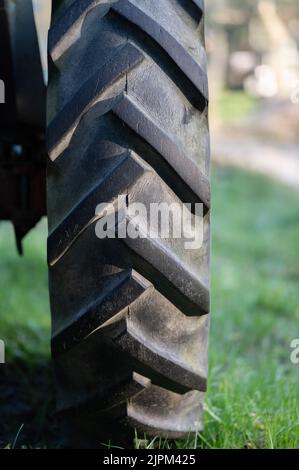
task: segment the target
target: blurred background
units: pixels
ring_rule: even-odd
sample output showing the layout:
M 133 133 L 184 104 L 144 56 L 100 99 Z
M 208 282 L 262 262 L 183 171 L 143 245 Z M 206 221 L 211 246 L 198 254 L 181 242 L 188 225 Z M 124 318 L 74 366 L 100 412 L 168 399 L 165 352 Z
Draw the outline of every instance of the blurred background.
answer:
M 212 323 L 210 339 L 210 377 L 205 409 L 205 430 L 201 435 L 176 443 L 181 448 L 299 448 L 299 367 L 290 362 L 291 341 L 299 336 L 299 37 L 299 0 L 206 0 L 206 41 L 209 63 L 213 204 L 212 293 Z M 53 415 L 54 406 L 52 373 L 49 360 L 50 320 L 47 286 L 46 245 L 47 224 L 45 219 L 25 238 L 23 260 L 16 254 L 13 231 L 9 224 L 0 224 L 0 337 L 6 342 L 6 365 L 0 369 L 0 447 L 60 447 L 61 441 Z M 46 31 L 49 20 L 50 0 L 34 0 L 36 17 L 40 30 L 41 51 L 46 65 Z
M 298 158 L 298 136 L 299 118 L 298 114 L 299 94 L 299 4 L 294 0 L 210 0 L 206 2 L 207 14 L 207 45 L 210 66 L 209 71 L 211 98 L 210 119 L 212 130 L 213 159 L 220 164 L 229 164 L 251 169 L 273 177 L 286 184 L 298 188 L 299 167 Z

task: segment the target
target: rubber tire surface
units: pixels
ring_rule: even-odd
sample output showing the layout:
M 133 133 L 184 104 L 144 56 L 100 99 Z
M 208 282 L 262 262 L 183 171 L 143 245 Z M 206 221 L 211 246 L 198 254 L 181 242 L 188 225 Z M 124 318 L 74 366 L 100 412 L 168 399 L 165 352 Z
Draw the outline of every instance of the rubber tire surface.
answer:
M 54 3 L 49 40 L 48 132 L 48 217 L 49 227 L 48 250 L 49 278 L 52 320 L 52 347 L 57 383 L 57 408 L 59 413 L 80 430 L 76 446 L 97 446 L 100 440 L 116 439 L 117 434 L 131 438 L 135 430 L 174 439 L 202 429 L 202 404 L 207 378 L 207 349 L 209 318 L 209 290 L 210 210 L 208 104 L 203 6 L 202 0 L 66 0 Z M 186 249 L 185 239 L 150 237 L 144 218 L 131 216 L 129 206 L 140 201 L 149 209 L 151 203 L 190 204 L 192 213 L 197 202 L 203 205 L 203 243 L 200 249 Z M 122 202 L 118 227 L 129 223 L 144 228 L 144 238 L 98 238 L 94 232 L 102 214 L 95 209 L 101 204 L 116 203 L 119 195 Z M 193 229 L 197 217 L 193 214 Z

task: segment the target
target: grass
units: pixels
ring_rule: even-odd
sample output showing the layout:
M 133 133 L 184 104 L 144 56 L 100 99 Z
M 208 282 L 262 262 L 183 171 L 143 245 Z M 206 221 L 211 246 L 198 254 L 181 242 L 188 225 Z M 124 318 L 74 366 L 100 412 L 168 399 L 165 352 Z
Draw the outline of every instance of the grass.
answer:
M 46 223 L 44 219 L 24 240 L 25 255 L 23 259 L 17 255 L 15 245 L 14 234 L 10 224 L 1 222 L 0 230 L 0 337 L 5 343 L 5 353 L 6 365 L 0 365 L 0 447 L 8 446 L 14 448 L 24 444 L 42 448 L 46 442 L 56 445 L 54 438 L 56 428 L 50 415 L 53 409 L 52 371 L 49 363 L 50 351 L 50 325 L 49 302 L 47 283 L 46 252 Z
M 1 266 L 0 277 L 1 281 L 0 300 L 1 310 L 0 335 L 6 342 L 6 358 L 9 363 L 11 359 L 24 358 L 29 360 L 34 356 L 45 356 L 49 354 L 49 330 L 50 326 L 49 305 L 49 299 L 47 285 L 46 252 L 46 220 L 43 220 L 27 237 L 24 242 L 25 256 L 21 259 L 16 252 L 13 228 L 9 223 L 0 223 L 0 242 Z
M 299 448 L 299 434 L 298 369 L 290 361 L 290 341 L 299 336 L 299 228 L 298 209 L 299 195 L 263 177 L 227 168 L 214 170 L 213 187 L 213 246 L 212 269 L 212 322 L 210 342 L 210 376 L 205 423 L 204 439 L 197 444 L 201 447 L 232 448 Z
M 212 320 L 210 340 L 210 370 L 209 389 L 206 401 L 204 432 L 194 438 L 177 442 L 178 448 L 299 448 L 298 366 L 293 366 L 290 360 L 290 341 L 299 336 L 299 224 L 298 213 L 299 195 L 263 177 L 229 168 L 215 168 L 213 174 L 213 247 L 212 270 Z M 59 438 L 49 415 L 52 406 L 50 369 L 48 365 L 49 349 L 49 312 L 45 258 L 45 221 L 25 239 L 25 257 L 20 261 L 15 253 L 11 230 L 7 224 L 0 226 L 1 265 L 0 269 L 1 295 L 0 337 L 6 341 L 9 385 L 0 383 L 0 396 L 8 393 L 8 403 L 1 400 L 0 440 L 2 446 L 15 442 L 15 446 L 53 447 L 59 444 Z M 169 446 L 157 439 L 149 445 Z M 13 374 L 18 371 L 17 380 Z

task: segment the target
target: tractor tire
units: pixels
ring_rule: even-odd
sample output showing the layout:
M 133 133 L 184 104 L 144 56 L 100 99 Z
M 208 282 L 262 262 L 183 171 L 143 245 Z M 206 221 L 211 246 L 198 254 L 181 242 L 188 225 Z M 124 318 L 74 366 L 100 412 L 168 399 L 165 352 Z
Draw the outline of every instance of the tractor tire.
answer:
M 48 131 L 48 256 L 52 327 L 52 351 L 57 383 L 57 411 L 70 425 L 74 447 L 97 447 L 102 442 L 121 442 L 121 436 L 130 440 L 139 432 L 175 439 L 200 431 L 202 427 L 203 398 L 207 381 L 207 349 L 209 322 L 209 292 L 210 210 L 208 96 L 202 0 L 54 0 L 49 39 Z M 96 211 L 98 204 L 114 204 L 122 195 L 121 220 L 116 227 L 119 234 L 121 224 L 135 223 L 138 227 L 147 227 L 143 217 L 132 219 L 129 208 L 133 202 L 143 203 L 149 211 L 152 203 L 175 203 L 182 207 L 188 203 L 194 229 L 197 216 L 194 209 L 197 202 L 203 208 L 202 226 L 203 242 L 199 250 L 186 249 L 183 238 L 153 237 L 145 228 L 143 237 L 98 238 L 95 232 L 103 214 Z

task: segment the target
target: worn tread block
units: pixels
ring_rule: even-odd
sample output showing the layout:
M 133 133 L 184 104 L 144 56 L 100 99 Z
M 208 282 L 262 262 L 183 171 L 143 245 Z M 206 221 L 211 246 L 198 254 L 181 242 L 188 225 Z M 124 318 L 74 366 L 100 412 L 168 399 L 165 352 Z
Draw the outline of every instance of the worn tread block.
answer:
M 48 147 L 49 151 L 48 172 L 49 227 L 48 256 L 53 333 L 52 348 L 57 380 L 57 405 L 60 413 L 66 413 L 79 429 L 77 444 L 84 440 L 91 443 L 99 431 L 107 435 L 118 424 L 120 432 L 129 434 L 129 428 L 174 438 L 202 430 L 202 404 L 207 376 L 207 340 L 209 321 L 209 218 L 210 199 L 207 109 L 208 93 L 203 35 L 203 2 L 199 0 L 75 0 L 64 0 L 54 14 L 49 37 L 49 53 L 52 61 L 49 91 Z M 197 252 L 185 251 L 182 240 L 151 239 L 148 233 L 143 239 L 118 239 L 98 240 L 94 233 L 99 214 L 95 214 L 96 204 L 114 202 L 121 193 L 127 197 L 122 225 L 130 219 L 128 202 L 144 202 L 147 207 L 152 202 L 202 202 L 204 206 L 204 238 L 202 248 Z M 98 52 L 100 38 L 102 57 Z M 75 76 L 69 84 L 70 74 Z

